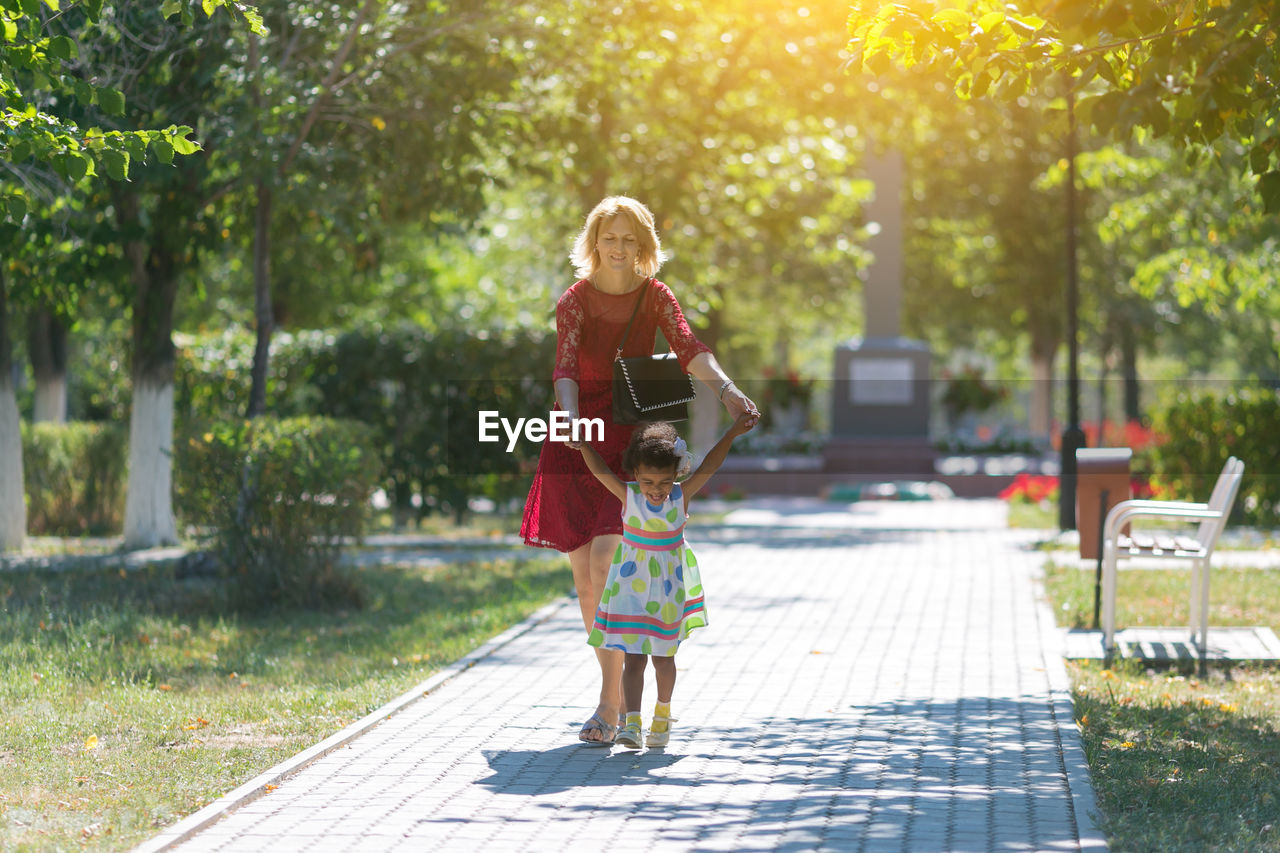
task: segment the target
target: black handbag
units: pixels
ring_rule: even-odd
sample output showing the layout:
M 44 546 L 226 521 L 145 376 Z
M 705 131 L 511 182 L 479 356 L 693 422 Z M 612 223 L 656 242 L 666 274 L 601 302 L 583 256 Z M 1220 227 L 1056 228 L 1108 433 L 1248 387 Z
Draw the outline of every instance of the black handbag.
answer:
M 636 314 L 650 285 L 647 279 L 640 291 L 622 339 L 617 348 L 613 365 L 612 404 L 614 423 L 626 425 L 652 421 L 679 421 L 688 419 L 688 404 L 696 398 L 692 379 L 682 368 L 674 352 L 623 358 L 622 353 Z

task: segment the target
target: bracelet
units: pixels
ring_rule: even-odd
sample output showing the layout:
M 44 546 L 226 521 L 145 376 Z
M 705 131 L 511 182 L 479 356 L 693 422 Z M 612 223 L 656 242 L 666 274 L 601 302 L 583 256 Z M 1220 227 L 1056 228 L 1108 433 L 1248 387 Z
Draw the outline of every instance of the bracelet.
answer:
M 728 388 L 734 384 L 732 380 L 726 380 L 719 389 L 718 398 L 721 401 L 723 401 L 723 394 Z

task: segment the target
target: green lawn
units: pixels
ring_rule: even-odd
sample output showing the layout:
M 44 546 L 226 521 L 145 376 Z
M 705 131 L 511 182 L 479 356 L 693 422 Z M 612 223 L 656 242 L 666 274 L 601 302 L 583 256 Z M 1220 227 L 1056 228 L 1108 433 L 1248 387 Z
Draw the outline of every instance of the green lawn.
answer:
M 210 579 L 175 580 L 171 569 L 48 574 L 11 572 L 0 577 L 0 808 L 0 850 L 127 849 L 247 780 L 363 716 L 572 588 L 567 561 L 514 559 L 418 570 L 383 568 L 361 572 L 364 609 L 285 612 L 248 616 L 221 611 L 226 591 Z
M 1174 668 L 1154 669 L 1127 660 L 1110 669 L 1096 662 L 1069 663 L 1074 705 L 1110 845 L 1117 851 L 1280 851 L 1280 670 L 1269 664 L 1213 668 L 1205 678 Z M 1280 630 L 1280 571 L 1213 569 L 1210 626 L 1263 625 Z M 1189 572 L 1172 570 L 1121 570 L 1118 581 L 1117 616 L 1119 625 L 1181 625 L 1187 622 Z M 1092 622 L 1094 572 L 1052 565 L 1046 570 L 1046 588 L 1060 626 L 1077 627 Z

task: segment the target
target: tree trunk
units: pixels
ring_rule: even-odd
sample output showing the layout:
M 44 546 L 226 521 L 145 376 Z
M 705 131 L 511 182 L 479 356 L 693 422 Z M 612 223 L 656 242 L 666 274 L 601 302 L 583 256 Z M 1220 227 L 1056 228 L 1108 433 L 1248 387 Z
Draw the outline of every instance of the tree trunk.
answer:
M 274 324 L 272 309 L 270 271 L 269 267 L 270 251 L 270 227 L 272 191 L 263 179 L 259 178 L 256 185 L 257 202 L 255 208 L 254 257 L 253 262 L 255 294 L 256 340 L 252 369 L 250 397 L 246 417 L 254 418 L 264 414 L 266 407 L 266 386 L 269 367 L 270 342 Z
M 1054 342 L 1046 339 L 1048 335 L 1038 334 L 1032 329 L 1030 364 L 1032 383 L 1028 415 L 1029 419 L 1029 431 L 1033 436 L 1048 439 L 1052 439 L 1053 411 L 1053 370 L 1055 351 Z
M 3 277 L 3 268 L 0 268 L 0 551 L 21 548 L 25 536 L 26 522 L 25 493 L 20 422 L 13 379 L 10 342 L 8 334 L 7 284 Z
M 66 330 L 61 320 L 55 317 L 47 309 L 33 313 L 28 326 L 28 338 L 30 355 L 35 381 L 35 393 L 33 421 L 42 422 L 65 423 L 67 418 L 67 359 Z
M 126 249 L 131 264 L 136 294 L 133 309 L 133 397 L 130 431 L 129 470 L 124 529 L 125 548 L 133 549 L 175 544 L 178 540 L 172 502 L 172 477 L 174 374 L 175 351 L 172 339 L 173 310 L 177 286 L 177 259 L 164 247 L 133 240 Z M 123 194 L 127 200 L 126 220 L 137 222 L 137 198 Z
M 1124 416 L 1127 421 L 1140 421 L 1142 416 L 1140 402 L 1140 391 L 1137 364 L 1137 338 L 1131 322 L 1125 318 L 1120 324 L 1120 337 L 1121 371 L 1123 382 L 1123 396 Z
M 723 404 L 717 398 L 715 390 L 709 388 L 702 382 L 694 381 L 696 396 L 690 408 L 689 441 L 696 460 L 701 460 L 719 438 Z M 708 327 L 699 333 L 699 339 L 714 351 L 719 333 L 722 309 L 716 308 L 707 313 Z M 726 372 L 732 378 L 733 374 L 725 367 Z M 743 390 L 750 396 L 750 391 Z

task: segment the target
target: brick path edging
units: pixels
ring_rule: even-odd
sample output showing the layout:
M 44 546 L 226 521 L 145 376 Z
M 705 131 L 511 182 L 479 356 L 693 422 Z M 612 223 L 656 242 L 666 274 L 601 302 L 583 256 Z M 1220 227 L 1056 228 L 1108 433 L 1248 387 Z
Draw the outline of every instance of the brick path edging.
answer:
M 573 596 L 565 596 L 537 610 L 523 621 L 493 638 L 470 653 L 359 720 L 302 752 L 267 770 L 134 848 L 132 853 L 159 853 L 173 848 L 214 823 L 233 810 L 253 801 L 267 793 L 267 785 L 276 785 L 320 758 L 345 745 L 422 698 L 428 695 L 517 638 L 552 618 L 558 610 L 574 601 Z
M 1058 723 L 1057 737 L 1064 769 L 1071 795 L 1072 809 L 1081 850 L 1107 850 L 1106 838 L 1098 824 L 1100 811 L 1092 784 L 1080 732 L 1074 717 L 1070 685 L 1064 660 L 1060 653 L 1062 644 L 1061 631 L 1057 626 L 1043 584 L 1043 574 L 1038 572 L 1034 582 L 1037 605 L 1037 615 L 1042 635 L 1042 647 L 1049 650 L 1045 663 L 1051 696 L 1052 712 Z

